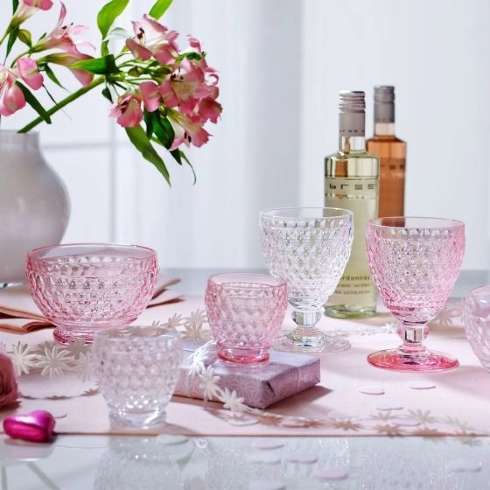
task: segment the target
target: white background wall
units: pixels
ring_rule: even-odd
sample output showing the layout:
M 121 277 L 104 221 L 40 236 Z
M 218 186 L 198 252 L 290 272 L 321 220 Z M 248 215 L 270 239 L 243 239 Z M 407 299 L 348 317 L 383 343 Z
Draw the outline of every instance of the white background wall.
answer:
M 158 172 L 134 151 L 119 128 L 107 116 L 109 108 L 99 92 L 89 94 L 56 116 L 52 126 L 39 126 L 46 157 L 67 184 L 72 203 L 72 216 L 64 241 L 106 240 L 144 244 L 158 249 L 161 267 L 263 267 L 256 222 L 260 208 L 291 205 L 321 205 L 323 200 L 323 157 L 337 148 L 337 92 L 343 88 L 367 91 L 367 134 L 372 132 L 372 91 L 375 84 L 394 84 L 397 90 L 397 134 L 408 142 L 408 158 L 406 214 L 460 218 L 467 224 L 467 249 L 463 269 L 472 270 L 487 268 L 490 219 L 488 196 L 489 183 L 486 139 L 490 124 L 489 66 L 487 51 L 490 35 L 486 23 L 490 13 L 490 3 L 483 0 L 432 1 L 348 0 L 250 0 L 244 3 L 227 0 L 176 0 L 162 21 L 183 35 L 191 33 L 202 41 L 210 64 L 220 70 L 221 99 L 224 109 L 221 122 L 208 128 L 214 136 L 208 145 L 188 153 L 197 173 L 197 185 L 192 185 L 192 173 L 167 159 L 173 184 L 170 190 Z M 68 11 L 67 21 L 89 25 L 92 43 L 99 44 L 95 19 L 102 2 L 65 1 Z M 119 24 L 129 28 L 129 19 L 139 19 L 152 1 L 133 1 L 130 9 Z M 38 31 L 50 30 L 58 12 L 43 17 L 35 17 Z M 2 120 L 2 128 L 18 128 L 28 113 Z M 10 10 L 9 0 L 0 0 L 1 12 Z M 67 87 L 78 87 L 67 79 Z

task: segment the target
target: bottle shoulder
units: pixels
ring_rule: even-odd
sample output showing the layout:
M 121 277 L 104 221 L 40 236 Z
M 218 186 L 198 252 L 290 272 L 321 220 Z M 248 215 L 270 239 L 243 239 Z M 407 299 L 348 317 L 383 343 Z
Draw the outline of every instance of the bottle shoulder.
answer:
M 383 143 L 383 142 L 400 144 L 401 145 L 406 145 L 406 141 L 399 138 L 395 135 L 373 135 L 372 137 L 367 139 L 366 142 L 366 148 L 369 144 L 374 143 Z

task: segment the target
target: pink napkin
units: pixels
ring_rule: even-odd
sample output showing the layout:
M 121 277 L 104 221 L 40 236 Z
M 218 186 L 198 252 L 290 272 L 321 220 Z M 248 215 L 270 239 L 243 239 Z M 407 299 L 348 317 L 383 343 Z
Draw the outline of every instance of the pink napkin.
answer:
M 40 328 L 53 327 L 43 315 L 34 302 L 30 294 L 26 285 L 22 285 L 3 289 L 0 289 L 0 330 L 21 333 L 26 333 Z M 163 274 L 159 274 L 155 287 L 155 292 L 147 308 L 167 303 L 178 301 L 182 299 L 182 293 L 168 289 L 169 287 L 178 283 L 180 279 Z

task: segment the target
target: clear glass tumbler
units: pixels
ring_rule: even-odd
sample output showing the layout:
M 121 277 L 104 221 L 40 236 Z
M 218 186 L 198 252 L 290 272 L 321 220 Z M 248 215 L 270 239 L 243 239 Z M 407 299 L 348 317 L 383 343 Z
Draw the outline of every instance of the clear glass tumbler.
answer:
M 310 207 L 270 209 L 260 212 L 259 220 L 262 248 L 269 271 L 273 276 L 285 279 L 287 283 L 289 303 L 293 308 L 292 317 L 297 326 L 290 334 L 279 338 L 273 347 L 287 351 L 326 352 L 342 351 L 351 346 L 347 340 L 320 331 L 316 326 L 322 316 L 323 306 L 338 284 L 350 255 L 353 237 L 353 212 L 341 208 Z
M 379 351 L 368 355 L 368 361 L 374 366 L 395 371 L 422 372 L 439 371 L 455 367 L 459 364 L 456 358 L 448 354 L 429 350 L 423 343 L 428 331 L 427 323 L 437 315 L 445 305 L 457 279 L 463 259 L 465 247 L 465 227 L 463 222 L 448 219 L 424 217 L 387 217 L 369 220 L 366 233 L 366 246 L 369 266 L 380 295 L 386 307 L 400 323 L 398 333 L 403 342 L 398 348 Z
M 92 349 L 95 375 L 100 390 L 110 409 L 110 419 L 113 426 L 131 428 L 153 428 L 164 424 L 166 417 L 166 407 L 175 389 L 179 376 L 179 370 L 182 358 L 182 348 L 180 334 L 173 327 L 151 327 L 128 327 L 124 329 L 109 329 L 98 331 L 95 335 Z
M 269 350 L 279 331 L 283 322 L 287 305 L 287 286 L 286 281 L 268 275 L 248 273 L 220 273 L 212 276 L 208 279 L 205 296 L 205 301 L 209 325 L 215 338 L 218 348 L 218 356 L 224 360 L 240 363 L 252 363 L 266 361 L 269 357 Z

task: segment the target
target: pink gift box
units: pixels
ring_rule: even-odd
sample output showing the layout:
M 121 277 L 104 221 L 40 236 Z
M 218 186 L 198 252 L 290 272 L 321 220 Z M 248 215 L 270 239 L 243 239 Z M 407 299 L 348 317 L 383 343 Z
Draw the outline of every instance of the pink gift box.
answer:
M 243 397 L 245 404 L 251 407 L 263 409 L 290 396 L 294 395 L 320 382 L 320 362 L 319 358 L 301 354 L 270 350 L 270 359 L 261 365 L 253 365 L 239 364 L 235 366 L 230 363 L 224 363 L 216 357 L 216 345 L 210 345 L 207 357 L 203 362 L 205 369 L 212 368 L 215 376 L 219 377 L 216 383 L 222 389 L 226 388 L 237 392 L 238 396 Z M 203 399 L 203 393 L 202 380 L 193 368 L 192 353 L 205 342 L 183 340 L 184 355 L 179 380 L 174 395 Z

